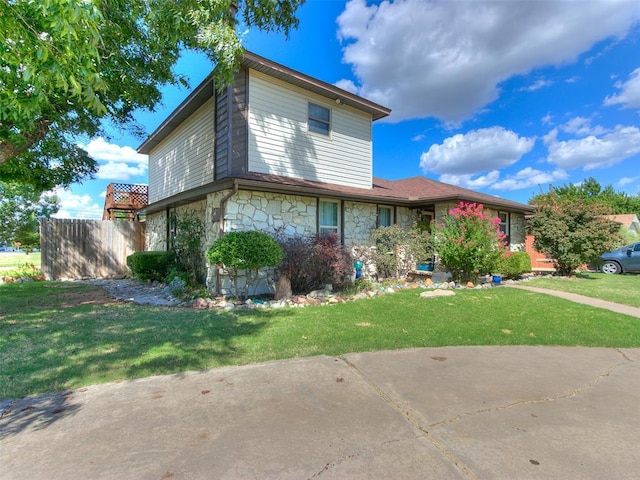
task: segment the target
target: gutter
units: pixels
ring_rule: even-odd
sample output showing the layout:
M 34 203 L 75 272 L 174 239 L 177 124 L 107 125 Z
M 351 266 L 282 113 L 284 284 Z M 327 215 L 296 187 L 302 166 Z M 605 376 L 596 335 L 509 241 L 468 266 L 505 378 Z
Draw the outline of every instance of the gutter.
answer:
M 220 201 L 220 218 L 219 237 L 223 236 L 225 232 L 225 223 L 226 205 L 229 199 L 238 192 L 238 183 L 234 178 L 231 191 L 223 197 Z
M 238 183 L 234 178 L 231 191 L 224 196 L 220 201 L 219 213 L 220 217 L 219 222 L 220 223 L 219 230 L 219 238 L 223 238 L 225 231 L 225 223 L 226 207 L 227 203 L 231 197 L 235 195 L 238 191 Z M 218 295 L 220 292 L 220 288 L 221 284 L 220 277 L 220 269 L 216 264 L 215 269 L 215 291 Z

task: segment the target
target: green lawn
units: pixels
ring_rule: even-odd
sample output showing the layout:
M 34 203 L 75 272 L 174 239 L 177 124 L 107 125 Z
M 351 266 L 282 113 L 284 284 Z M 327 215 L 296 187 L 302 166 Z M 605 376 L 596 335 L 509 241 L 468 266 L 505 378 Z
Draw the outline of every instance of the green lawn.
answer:
M 12 270 L 27 263 L 33 264 L 38 268 L 40 268 L 41 260 L 41 252 L 33 252 L 29 254 L 22 252 L 0 252 L 0 271 Z
M 548 288 L 587 296 L 606 300 L 631 306 L 640 307 L 640 275 L 609 275 L 601 273 L 591 273 L 587 274 L 581 274 L 575 277 L 563 277 L 541 278 L 532 280 L 523 284 L 543 288 Z
M 37 282 L 0 285 L 0 398 L 11 398 L 114 380 L 295 357 L 417 347 L 460 345 L 576 345 L 610 347 L 640 347 L 639 319 L 572 303 L 561 299 L 509 288 L 458 291 L 454 297 L 419 299 L 420 290 L 404 290 L 395 294 L 331 306 L 226 312 L 150 307 L 118 303 L 89 303 L 92 287 L 69 283 Z

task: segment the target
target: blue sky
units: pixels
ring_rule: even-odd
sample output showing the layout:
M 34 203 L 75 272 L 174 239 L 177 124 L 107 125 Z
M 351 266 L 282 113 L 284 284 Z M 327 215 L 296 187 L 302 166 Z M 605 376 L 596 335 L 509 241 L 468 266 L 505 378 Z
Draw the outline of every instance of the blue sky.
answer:
M 242 30 L 244 47 L 262 56 L 361 95 L 392 109 L 392 116 L 374 124 L 374 176 L 395 179 L 419 175 L 525 203 L 535 194 L 549 190 L 549 186 L 580 182 L 589 177 L 632 195 L 640 195 L 640 2 L 627 0 L 486 1 L 414 0 L 375 2 L 364 0 L 308 0 L 299 11 L 300 27 L 285 40 L 281 35 Z M 111 138 L 85 139 L 82 143 L 101 166 L 96 178 L 59 192 L 63 205 L 58 217 L 101 218 L 105 190 L 108 182 L 147 183 L 147 158 L 134 152 L 143 140 L 123 132 L 112 132 Z M 189 93 L 183 88 L 165 88 L 163 105 L 154 113 L 140 112 L 137 118 L 150 134 Z M 196 86 L 214 67 L 202 56 L 188 54 L 177 67 Z

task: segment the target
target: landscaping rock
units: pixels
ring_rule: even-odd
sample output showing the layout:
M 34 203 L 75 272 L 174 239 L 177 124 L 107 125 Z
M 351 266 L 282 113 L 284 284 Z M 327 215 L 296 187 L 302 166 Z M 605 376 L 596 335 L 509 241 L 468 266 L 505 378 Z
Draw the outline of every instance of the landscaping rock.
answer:
M 323 298 L 329 295 L 331 295 L 332 291 L 328 289 L 323 289 L 319 290 L 315 290 L 310 292 L 307 296 L 309 298 Z
M 199 298 L 194 299 L 192 303 L 192 307 L 198 309 L 205 309 L 209 308 L 209 304 L 208 304 L 207 300 L 201 297 L 197 297 Z

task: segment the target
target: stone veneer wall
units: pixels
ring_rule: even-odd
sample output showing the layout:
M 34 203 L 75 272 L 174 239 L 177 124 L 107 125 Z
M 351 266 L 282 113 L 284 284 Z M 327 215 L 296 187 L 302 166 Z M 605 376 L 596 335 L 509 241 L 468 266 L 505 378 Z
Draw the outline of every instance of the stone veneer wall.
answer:
M 311 235 L 317 232 L 317 199 L 312 197 L 240 190 L 228 199 L 225 214 L 225 232 L 249 230 L 257 230 L 273 234 L 280 233 L 288 235 Z M 344 201 L 344 222 L 343 229 L 346 246 L 355 247 L 368 244 L 370 230 L 376 227 L 377 204 L 349 201 Z M 206 199 L 176 208 L 175 213 L 191 210 L 198 212 L 206 227 L 203 256 L 206 250 L 220 236 L 220 202 L 225 195 L 229 194 L 230 190 L 210 193 Z M 146 246 L 147 250 L 166 250 L 166 211 L 147 215 L 147 230 Z M 524 251 L 525 241 L 525 220 L 522 214 L 511 213 L 511 251 Z M 416 219 L 415 212 L 405 207 L 397 207 L 395 222 L 404 227 L 411 227 Z M 257 293 L 273 292 L 274 276 L 272 270 L 266 269 L 262 276 L 261 288 Z M 457 203 L 443 203 L 435 205 L 435 218 L 438 222 Z M 215 284 L 215 268 L 209 266 L 207 284 L 211 289 Z M 228 280 L 221 276 L 223 291 L 228 290 Z M 497 211 L 490 209 L 491 213 L 497 215 Z
M 317 230 L 317 199 L 312 197 L 240 190 L 227 200 L 225 215 L 225 232 L 251 230 L 256 230 L 274 234 L 279 233 L 287 235 L 314 235 Z M 344 201 L 344 222 L 343 229 L 346 246 L 363 245 L 367 243 L 371 229 L 376 228 L 377 212 L 377 204 L 348 201 Z M 178 214 L 183 211 L 196 210 L 205 222 L 206 228 L 204 243 L 205 251 L 220 236 L 220 202 L 231 190 L 210 193 L 205 200 L 178 207 L 174 211 Z M 147 215 L 147 250 L 166 250 L 166 211 Z M 396 223 L 409 228 L 415 220 L 414 212 L 405 207 L 396 207 Z M 273 291 L 273 272 L 266 269 L 263 275 L 260 293 Z M 216 269 L 208 265 L 207 285 L 212 288 L 215 284 Z M 224 273 L 221 277 L 223 292 L 228 290 L 229 284 Z
M 150 251 L 163 251 L 167 250 L 166 237 L 166 213 L 163 211 L 146 215 L 146 227 L 145 250 Z

